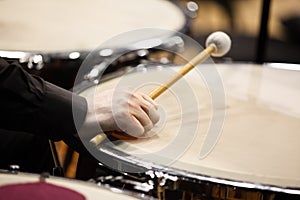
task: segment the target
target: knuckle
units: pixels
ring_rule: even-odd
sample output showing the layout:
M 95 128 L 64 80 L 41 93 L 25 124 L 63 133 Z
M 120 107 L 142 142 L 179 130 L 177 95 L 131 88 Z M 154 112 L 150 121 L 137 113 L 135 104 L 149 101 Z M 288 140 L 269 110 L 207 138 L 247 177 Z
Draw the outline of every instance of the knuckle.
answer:
M 119 110 L 121 111 L 116 112 L 115 116 L 117 117 L 115 118 L 123 118 L 123 119 L 127 118 L 129 114 L 128 113 L 128 112 L 124 110 Z

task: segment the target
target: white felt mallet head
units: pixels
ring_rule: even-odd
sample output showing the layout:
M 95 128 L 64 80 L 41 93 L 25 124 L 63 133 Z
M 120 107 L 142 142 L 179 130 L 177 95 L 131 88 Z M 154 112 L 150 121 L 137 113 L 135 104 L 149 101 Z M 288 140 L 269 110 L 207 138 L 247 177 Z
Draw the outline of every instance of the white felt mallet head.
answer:
M 216 50 L 210 55 L 217 57 L 220 57 L 224 55 L 230 50 L 231 46 L 231 40 L 229 36 L 225 33 L 220 31 L 218 31 L 211 34 L 210 34 L 206 40 L 206 47 L 210 46 L 211 45 L 215 46 Z

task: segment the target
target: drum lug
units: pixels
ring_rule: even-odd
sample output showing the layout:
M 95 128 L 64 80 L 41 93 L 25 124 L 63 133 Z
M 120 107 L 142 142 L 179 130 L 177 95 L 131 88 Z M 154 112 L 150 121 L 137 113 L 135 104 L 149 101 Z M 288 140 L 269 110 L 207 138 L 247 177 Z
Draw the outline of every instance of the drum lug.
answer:
M 109 64 L 108 62 L 104 61 L 102 62 L 97 65 L 93 66 L 93 67 L 89 73 L 85 74 L 83 78 L 84 78 L 84 80 L 90 81 L 94 81 L 98 80 L 99 76 L 103 73 Z M 94 83 L 97 84 L 97 82 Z
M 172 52 L 178 52 L 183 51 L 184 47 L 184 41 L 182 37 L 178 36 L 174 36 L 170 38 L 165 40 L 158 48 L 159 50 L 159 48 Z
M 166 199 L 166 196 L 165 191 L 169 189 L 172 190 L 176 190 L 179 188 L 178 177 L 165 173 L 158 171 L 154 171 L 150 170 L 145 173 L 150 177 L 150 179 L 154 180 L 154 185 L 156 185 L 156 187 L 157 195 L 158 199 L 162 200 Z
M 28 54 L 27 53 L 22 56 L 18 58 L 20 63 L 27 63 L 27 67 L 28 69 L 41 70 L 44 66 L 44 59 L 42 55 L 40 54 L 30 54 L 32 53 Z
M 34 55 L 32 55 L 28 58 L 28 62 L 27 66 L 29 69 L 33 69 L 40 70 L 44 67 L 44 60 L 42 55 L 38 54 Z
M 41 173 L 39 177 L 39 181 L 41 182 L 45 182 L 46 179 L 50 177 L 50 174 L 46 172 L 42 173 Z
M 40 54 L 29 53 L 14 51 L 0 51 L 0 57 L 6 58 L 9 59 L 14 59 L 19 60 L 20 63 L 27 63 L 28 70 L 29 69 L 41 70 L 44 66 L 44 62 L 45 58 Z
M 9 165 L 9 169 L 11 173 L 17 174 L 20 170 L 20 166 L 15 164 L 11 164 L 13 165 Z

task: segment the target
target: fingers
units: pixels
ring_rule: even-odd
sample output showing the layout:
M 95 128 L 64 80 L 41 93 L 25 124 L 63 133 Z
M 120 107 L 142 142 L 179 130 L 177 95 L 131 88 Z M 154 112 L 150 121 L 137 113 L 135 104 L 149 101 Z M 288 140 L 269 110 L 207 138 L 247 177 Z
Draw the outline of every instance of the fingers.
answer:
M 123 123 L 119 123 L 121 129 L 125 132 L 136 137 L 139 137 L 143 135 L 147 132 L 150 131 L 159 120 L 159 115 L 157 109 L 157 105 L 151 98 L 144 94 L 139 92 L 136 92 L 131 94 L 128 100 L 128 116 L 130 117 L 124 117 L 121 119 Z
M 134 114 L 144 127 L 146 132 L 153 128 L 154 125 L 159 121 L 160 117 L 158 111 L 158 107 L 156 103 L 148 96 L 142 93 L 135 93 L 133 94 L 133 98 L 134 102 L 133 103 L 136 107 L 137 108 L 133 110 L 137 112 Z
M 145 129 L 144 132 L 148 131 L 153 128 L 154 124 L 151 119 L 149 115 L 140 107 L 139 106 L 135 106 L 135 107 L 130 109 L 130 111 L 134 118 L 136 118 L 138 121 L 144 128 Z
M 115 117 L 116 119 L 116 123 L 119 129 L 124 132 L 130 135 L 135 137 L 139 137 L 143 135 L 145 130 L 143 126 L 137 118 L 127 112 L 125 113 L 120 112 L 122 113 L 117 113 Z
M 101 91 L 94 96 L 93 106 L 97 121 L 103 131 L 122 131 L 130 135 L 137 137 L 143 136 L 146 133 L 153 128 L 160 118 L 158 111 L 158 107 L 156 103 L 148 96 L 142 93 L 138 92 L 131 92 L 125 89 L 126 90 L 115 90 Z
M 148 115 L 153 123 L 154 124 L 155 124 L 159 121 L 160 117 L 159 113 L 158 112 L 158 106 L 154 100 L 149 97 L 149 96 L 142 93 L 141 94 L 141 95 L 144 99 L 145 100 L 149 103 L 151 104 L 147 106 L 149 107 L 147 107 L 142 105 L 142 107 L 148 114 Z

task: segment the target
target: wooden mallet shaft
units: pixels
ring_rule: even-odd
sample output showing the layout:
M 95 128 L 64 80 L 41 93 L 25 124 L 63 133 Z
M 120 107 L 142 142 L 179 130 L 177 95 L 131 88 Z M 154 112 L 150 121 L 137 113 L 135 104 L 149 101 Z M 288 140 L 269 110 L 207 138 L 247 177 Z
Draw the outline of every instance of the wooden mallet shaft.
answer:
M 216 46 L 212 44 L 202 51 L 178 71 L 177 74 L 172 77 L 164 84 L 153 90 L 149 95 L 153 100 L 157 98 L 159 96 L 169 88 L 177 81 L 181 78 L 191 70 L 198 64 L 205 61 L 216 49 Z M 104 141 L 107 137 L 105 134 L 98 134 L 93 138 L 89 141 L 94 145 L 98 145 Z M 129 139 L 135 139 L 134 137 L 121 135 L 116 132 L 112 132 L 111 135 L 116 138 L 124 140 Z
M 206 46 L 208 46 L 181 69 L 179 70 L 177 74 L 170 79 L 164 84 L 160 86 L 151 92 L 149 95 L 152 99 L 155 99 L 174 84 L 177 81 L 181 78 L 198 64 L 206 60 L 210 55 L 220 57 L 224 55 L 230 50 L 231 44 L 231 39 L 226 33 L 218 31 L 209 35 L 206 41 Z M 98 145 L 106 138 L 106 134 L 99 134 L 94 137 L 94 138 L 90 140 L 90 143 L 97 146 Z M 135 137 L 123 135 L 113 132 L 111 135 L 119 139 L 124 139 L 133 138 Z
M 153 100 L 157 98 L 159 96 L 169 88 L 176 82 L 191 70 L 198 64 L 205 61 L 209 56 L 212 52 L 213 53 L 216 49 L 215 45 L 209 45 L 207 48 L 202 51 L 190 61 L 180 69 L 177 73 L 177 74 L 172 77 L 164 84 L 153 90 L 149 95 Z

